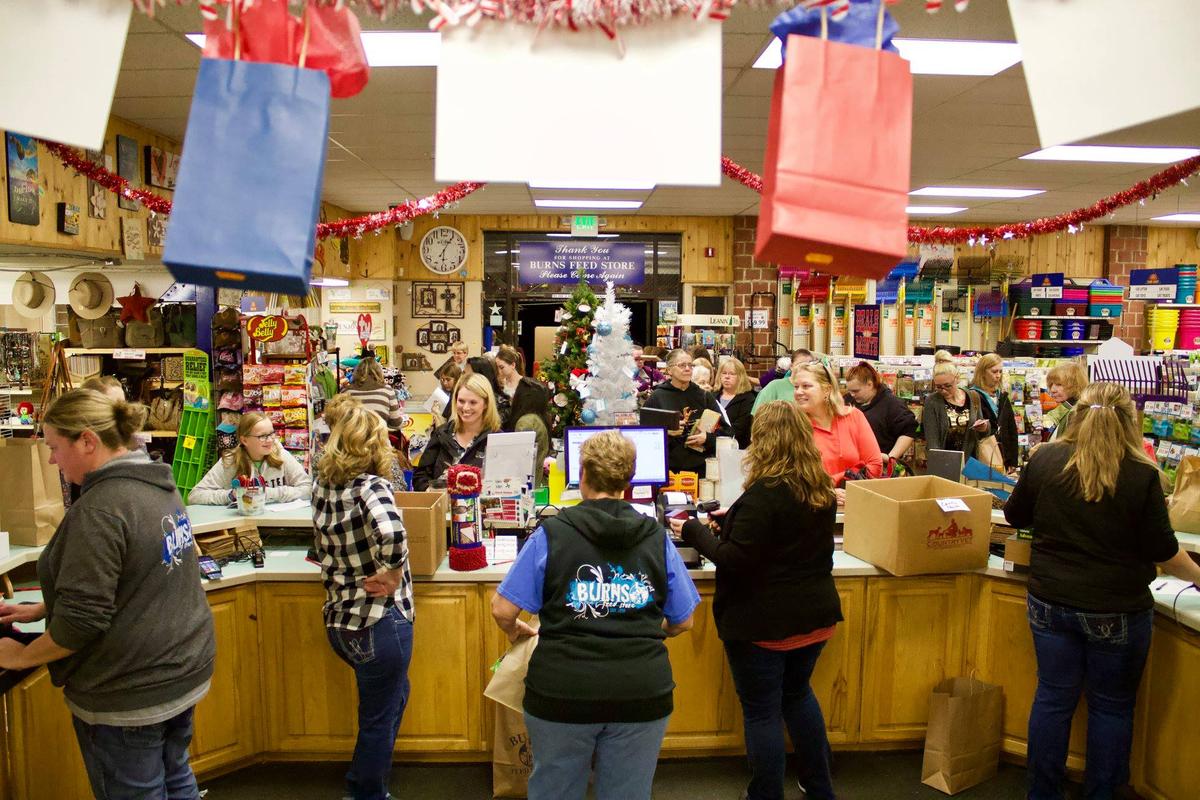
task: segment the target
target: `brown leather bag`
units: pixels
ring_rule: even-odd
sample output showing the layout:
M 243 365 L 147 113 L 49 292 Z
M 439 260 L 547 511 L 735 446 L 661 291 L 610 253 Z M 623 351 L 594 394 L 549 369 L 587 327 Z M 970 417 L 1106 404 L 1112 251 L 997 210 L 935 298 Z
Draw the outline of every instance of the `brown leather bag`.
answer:
M 122 331 L 118 324 L 119 312 L 113 311 L 95 319 L 77 318 L 76 324 L 79 332 L 81 346 L 88 349 L 105 348 L 118 348 L 123 346 Z
M 162 314 L 159 308 L 153 306 L 147 310 L 147 322 L 143 323 L 136 320 L 131 320 L 126 324 L 124 337 L 126 347 L 133 348 L 154 348 L 164 346 L 166 339 Z

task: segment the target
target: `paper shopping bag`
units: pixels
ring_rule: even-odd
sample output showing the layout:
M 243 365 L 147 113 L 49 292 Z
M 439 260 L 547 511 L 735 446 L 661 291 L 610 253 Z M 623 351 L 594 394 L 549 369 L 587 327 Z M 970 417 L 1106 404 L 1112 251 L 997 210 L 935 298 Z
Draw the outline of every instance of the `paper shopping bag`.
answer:
M 496 710 L 493 740 L 493 798 L 527 798 L 529 780 L 533 767 L 532 749 L 522 713 L 503 706 L 497 706 Z
M 0 84 L 0 128 L 94 150 L 102 150 L 132 8 L 129 0 L 6 0 L 0 13 L 0 47 L 9 70 Z M 36 65 L 36 70 L 20 75 L 18 65 Z
M 163 260 L 177 281 L 208 286 L 228 286 L 306 296 L 314 249 L 330 111 L 329 79 L 324 72 L 270 63 L 202 59 L 193 98 Z
M 793 35 L 787 39 L 787 61 L 776 73 L 768 131 L 755 255 L 758 260 L 828 272 L 882 279 L 905 255 L 907 248 L 907 203 L 911 153 L 912 77 L 907 62 L 895 54 L 858 46 Z
M 64 516 L 65 511 L 58 469 L 49 463 L 50 450 L 43 439 L 0 439 L 0 485 L 5 486 L 6 500 L 0 507 L 0 527 L 8 531 L 12 545 L 43 546 L 49 541 Z
M 502 658 L 484 692 L 485 696 L 503 706 L 520 713 L 523 709 L 523 700 L 525 688 L 524 682 L 532 654 L 537 645 L 538 637 L 534 636 L 519 639 Z
M 1007 0 L 1041 145 L 1047 147 L 1074 142 L 1200 108 L 1200 58 L 1196 58 L 1197 8 L 1196 0 L 1158 0 L 1152 3 L 1130 3 L 1126 0 Z M 1124 58 L 1114 58 L 1114 53 L 1136 55 L 1136 69 L 1130 69 Z
M 1003 697 L 1001 687 L 969 678 L 952 678 L 935 685 L 931 700 L 922 769 L 922 783 L 949 794 L 955 794 L 985 781 L 994 776 L 998 768 L 1002 734 L 1002 717 Z
M 1174 530 L 1185 533 L 1200 533 L 1200 456 L 1185 456 L 1176 471 L 1174 490 L 1168 501 L 1169 519 Z

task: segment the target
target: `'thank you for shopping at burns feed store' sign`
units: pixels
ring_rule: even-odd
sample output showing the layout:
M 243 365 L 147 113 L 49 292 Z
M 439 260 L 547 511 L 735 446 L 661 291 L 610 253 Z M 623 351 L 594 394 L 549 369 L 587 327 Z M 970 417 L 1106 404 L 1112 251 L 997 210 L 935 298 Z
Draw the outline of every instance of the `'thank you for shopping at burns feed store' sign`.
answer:
M 544 284 L 573 284 L 578 282 L 581 269 L 589 284 L 610 281 L 618 285 L 640 285 L 644 282 L 645 252 L 643 243 L 588 241 L 573 240 L 560 242 L 520 242 L 518 258 L 519 270 L 519 285 Z

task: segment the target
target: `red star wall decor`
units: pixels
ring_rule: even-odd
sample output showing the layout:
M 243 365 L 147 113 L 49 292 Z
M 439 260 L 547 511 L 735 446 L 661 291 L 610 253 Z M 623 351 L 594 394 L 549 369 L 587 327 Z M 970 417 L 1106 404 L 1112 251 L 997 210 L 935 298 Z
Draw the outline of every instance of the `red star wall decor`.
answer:
M 135 282 L 131 295 L 117 298 L 121 306 L 120 323 L 125 324 L 132 320 L 144 323 L 149 323 L 147 310 L 156 303 L 156 299 L 142 295 L 140 285 Z

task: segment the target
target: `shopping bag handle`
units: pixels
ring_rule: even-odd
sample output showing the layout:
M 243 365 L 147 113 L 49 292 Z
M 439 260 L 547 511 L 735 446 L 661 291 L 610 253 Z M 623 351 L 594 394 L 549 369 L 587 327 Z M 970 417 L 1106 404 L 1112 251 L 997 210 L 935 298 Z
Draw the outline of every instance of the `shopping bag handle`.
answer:
M 885 17 L 885 6 L 883 0 L 878 0 L 878 10 L 876 24 L 876 40 L 875 44 L 876 50 L 881 50 L 882 45 Z M 822 41 L 828 41 L 828 14 L 826 5 L 819 8 L 821 28 L 820 32 Z

